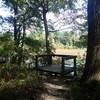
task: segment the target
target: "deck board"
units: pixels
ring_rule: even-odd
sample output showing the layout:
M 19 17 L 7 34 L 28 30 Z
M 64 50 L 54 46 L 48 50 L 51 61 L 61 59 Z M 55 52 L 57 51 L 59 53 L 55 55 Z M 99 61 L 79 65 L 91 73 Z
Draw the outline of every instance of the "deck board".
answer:
M 42 66 L 39 66 L 38 69 L 39 70 L 46 72 L 59 73 L 61 74 L 61 65 L 51 65 L 49 66 L 44 66 L 46 67 Z M 73 68 L 71 67 L 65 67 L 65 69 L 64 73 L 72 72 L 73 70 Z

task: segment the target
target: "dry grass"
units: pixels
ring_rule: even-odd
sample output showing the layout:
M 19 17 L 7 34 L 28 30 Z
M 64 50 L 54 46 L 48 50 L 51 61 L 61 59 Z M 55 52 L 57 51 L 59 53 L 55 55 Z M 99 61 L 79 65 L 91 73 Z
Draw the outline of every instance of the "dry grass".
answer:
M 62 54 L 71 55 L 82 56 L 86 55 L 86 49 L 56 49 L 55 52 L 57 54 Z

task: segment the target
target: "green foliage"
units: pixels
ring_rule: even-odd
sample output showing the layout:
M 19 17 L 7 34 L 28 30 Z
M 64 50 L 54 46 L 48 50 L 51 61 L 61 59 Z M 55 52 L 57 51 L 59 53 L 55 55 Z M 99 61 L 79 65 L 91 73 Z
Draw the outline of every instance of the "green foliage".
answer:
M 86 33 L 81 33 L 67 32 L 54 32 L 56 33 L 51 33 L 50 37 L 53 42 L 54 47 L 59 48 L 86 48 L 87 46 L 87 33 L 85 32 Z
M 45 53 L 45 48 L 46 50 L 45 44 L 45 40 L 44 35 L 42 30 L 39 31 L 35 33 L 34 31 L 34 33 L 30 33 L 25 39 L 25 43 L 27 46 L 27 48 L 30 48 L 34 55 L 35 54 L 40 54 Z M 49 41 L 49 47 L 48 47 L 50 51 L 48 52 L 52 53 L 56 50 L 55 49 L 52 44 L 52 40 L 50 36 Z
M 24 39 L 26 35 L 26 31 L 25 33 L 26 27 L 27 29 L 30 28 L 32 26 L 33 26 L 32 29 L 34 26 L 34 30 L 36 27 L 41 28 L 41 20 L 40 22 L 41 17 L 41 13 L 39 11 L 38 1 L 34 0 L 26 0 L 28 1 L 24 0 L 17 1 L 15 0 L 3 0 L 7 7 L 9 7 L 9 8 L 12 12 L 14 15 L 15 16 L 12 16 L 11 20 L 9 15 L 8 19 L 7 17 L 6 19 L 10 20 L 10 25 L 11 23 L 14 29 L 13 32 L 14 36 L 13 34 L 14 38 L 14 41 L 17 47 L 23 47 Z M 33 6 L 30 6 L 31 5 Z
M 34 72 L 36 71 L 31 71 L 26 69 L 26 66 L 21 66 L 13 65 L 9 64 L 11 65 L 5 65 L 0 67 L 0 99 L 5 100 L 7 100 L 9 98 L 11 100 L 17 100 L 19 99 L 26 100 L 26 99 L 30 100 L 34 99 L 32 100 L 37 100 L 41 99 L 41 95 L 44 91 L 45 93 L 45 90 L 42 83 L 43 80 L 42 77 L 39 76 L 38 73 Z
M 85 65 L 86 55 L 82 55 L 84 56 L 79 56 L 77 59 L 77 70 L 79 75 L 82 75 L 83 71 L 85 67 Z
M 76 41 L 75 46 L 79 48 L 86 48 L 87 46 L 87 35 L 88 34 L 85 33 L 81 34 L 79 40 Z
M 58 12 L 59 14 L 59 10 L 65 8 L 65 6 L 70 9 L 74 8 L 75 6 L 75 1 L 78 1 L 76 0 L 61 0 L 63 1 L 59 0 L 49 0 L 51 1 L 47 0 L 45 1 L 45 5 L 47 1 L 48 3 L 48 7 L 50 12 L 53 12 L 57 14 Z M 54 2 L 55 2 L 55 3 L 54 4 Z
M 25 40 L 25 44 L 28 45 L 29 49 L 30 47 L 32 51 L 34 53 L 39 53 L 43 52 L 44 48 L 44 41 L 42 40 L 35 40 L 29 37 L 26 37 Z
M 7 32 L 7 33 L 4 34 L 0 36 L 0 41 L 2 45 L 1 44 L 0 52 L 1 50 L 0 55 L 5 57 L 6 59 L 6 63 L 11 63 L 9 62 L 13 59 L 11 58 L 17 54 L 17 52 L 15 52 L 15 45 L 13 40 L 12 39 L 12 33 Z
M 69 47 L 73 48 L 75 45 L 75 44 L 79 37 L 79 35 L 73 32 L 58 32 L 56 33 L 52 34 L 54 33 L 50 33 L 53 35 L 51 35 L 53 42 L 54 46 L 58 48 L 58 47 L 61 48 L 71 48 Z
M 0 48 L 0 55 L 3 56 L 4 52 L 4 50 L 1 46 Z

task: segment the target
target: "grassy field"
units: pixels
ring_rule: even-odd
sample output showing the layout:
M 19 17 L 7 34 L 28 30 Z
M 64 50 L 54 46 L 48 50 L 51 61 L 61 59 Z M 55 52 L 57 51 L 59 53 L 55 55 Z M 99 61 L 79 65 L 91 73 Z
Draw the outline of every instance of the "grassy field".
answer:
M 85 56 L 86 54 L 86 49 L 56 49 L 55 52 L 57 54 L 61 54 L 72 55 L 81 56 Z

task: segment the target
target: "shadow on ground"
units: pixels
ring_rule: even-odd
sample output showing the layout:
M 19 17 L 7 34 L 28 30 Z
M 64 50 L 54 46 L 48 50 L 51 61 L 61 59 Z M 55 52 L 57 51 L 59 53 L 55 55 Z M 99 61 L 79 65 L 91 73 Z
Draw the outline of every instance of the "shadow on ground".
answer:
M 52 76 L 54 77 L 48 77 L 46 81 L 44 83 L 48 91 L 48 94 L 46 98 L 44 99 L 47 100 L 100 100 L 100 83 L 95 81 L 92 82 L 88 84 L 80 85 L 79 78 L 73 77 L 68 77 L 62 78 L 56 77 Z
M 68 77 L 64 78 L 62 78 L 51 76 L 53 77 L 48 77 L 46 81 L 44 83 L 48 91 L 48 94 L 45 100 L 72 100 L 71 91 L 70 92 L 70 87 L 66 87 L 66 83 L 65 85 L 66 81 L 66 79 L 70 80 L 69 79 Z M 50 99 L 50 96 L 52 98 L 53 96 L 53 99 Z

